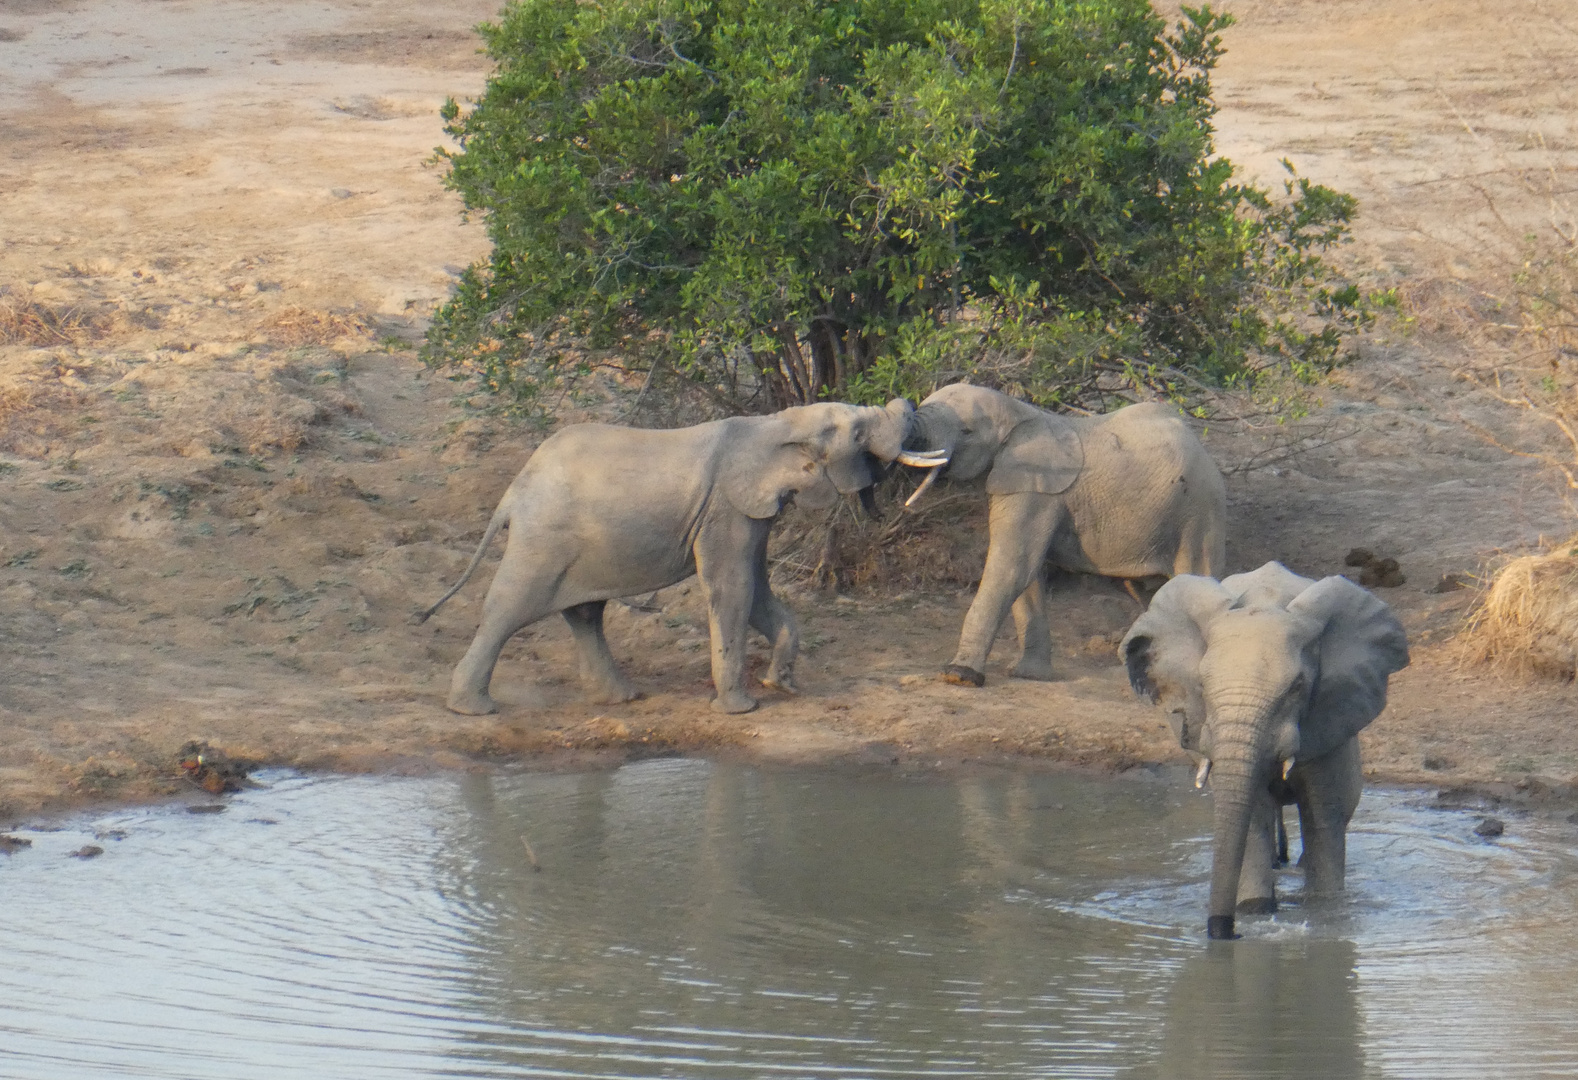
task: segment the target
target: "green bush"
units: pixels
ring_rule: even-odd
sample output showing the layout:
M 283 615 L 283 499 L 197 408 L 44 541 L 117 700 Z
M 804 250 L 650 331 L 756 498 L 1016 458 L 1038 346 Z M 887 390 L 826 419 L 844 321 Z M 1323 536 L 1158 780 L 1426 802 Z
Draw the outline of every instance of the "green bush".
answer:
M 1344 239 L 1354 199 L 1293 176 L 1283 198 L 1234 181 L 1232 163 L 1213 155 L 1211 76 L 1230 17 L 1202 6 L 1170 30 L 1145 0 L 514 0 L 482 33 L 497 69 L 473 108 L 446 103 L 448 182 L 487 223 L 493 255 L 467 271 L 430 329 L 427 360 L 500 396 L 510 410 L 547 415 L 605 365 L 625 377 L 598 383 L 661 396 L 691 387 L 723 411 L 761 411 L 828 397 L 862 401 L 924 393 L 965 376 L 1046 402 L 1069 401 L 1099 386 L 1101 378 L 1245 382 L 1272 368 L 1304 377 L 1337 361 L 1343 338 L 1365 319 L 1364 297 L 1321 260 L 1321 252 Z

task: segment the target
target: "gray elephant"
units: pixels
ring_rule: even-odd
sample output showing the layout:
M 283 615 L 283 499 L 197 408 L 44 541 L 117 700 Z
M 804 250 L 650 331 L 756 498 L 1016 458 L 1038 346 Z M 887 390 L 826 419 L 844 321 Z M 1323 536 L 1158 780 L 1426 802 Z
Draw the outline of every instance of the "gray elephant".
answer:
M 955 482 L 985 476 L 990 499 L 988 553 L 979 588 L 966 617 L 956 656 L 943 670 L 944 679 L 963 685 L 983 686 L 986 658 L 1011 605 L 1018 630 L 1021 656 L 1012 671 L 1015 677 L 1044 680 L 1052 678 L 1050 629 L 1044 606 L 1043 566 L 1123 578 L 1220 573 L 1224 563 L 1226 500 L 1224 481 L 1213 461 L 1173 408 L 1155 403 L 1134 405 L 1104 416 L 1078 417 L 1053 414 L 991 389 L 954 383 L 931 394 L 913 415 L 905 447 L 949 454 L 947 465 L 933 472 L 927 483 L 940 474 Z
M 715 710 L 727 713 L 749 712 L 757 704 L 744 687 L 747 626 L 763 633 L 774 649 L 764 685 L 791 691 L 799 637 L 793 616 L 768 586 L 766 544 L 773 520 L 791 499 L 811 508 L 830 506 L 839 495 L 864 491 L 876 480 L 875 460 L 927 463 L 930 459 L 901 451 L 910 404 L 895 400 L 886 409 L 826 403 L 791 408 L 770 416 L 731 418 L 682 429 L 644 430 L 589 423 L 565 428 L 542 443 L 502 497 L 464 577 L 417 620 L 423 622 L 468 582 L 500 528 L 509 527 L 507 546 L 484 603 L 481 625 L 453 674 L 447 707 L 473 716 L 496 710 L 487 690 L 501 648 L 516 631 L 556 611 L 563 614 L 581 651 L 581 680 L 595 702 L 621 702 L 637 696 L 611 655 L 602 627 L 605 601 L 663 588 L 696 573 L 709 606 Z
M 1211 938 L 1233 938 L 1234 912 L 1265 913 L 1275 910 L 1276 825 L 1284 802 L 1297 803 L 1302 837 L 1306 896 L 1339 893 L 1344 886 L 1347 828 L 1360 797 L 1363 780 L 1357 734 L 1384 709 L 1389 676 L 1409 664 L 1406 634 L 1386 604 L 1342 576 L 1313 582 L 1272 561 L 1253 572 L 1216 580 L 1190 575 L 1175 577 L 1157 592 L 1148 611 L 1132 625 L 1120 647 L 1133 688 L 1164 709 L 1182 746 L 1198 760 L 1197 786 L 1211 778 L 1214 822 L 1208 929 Z

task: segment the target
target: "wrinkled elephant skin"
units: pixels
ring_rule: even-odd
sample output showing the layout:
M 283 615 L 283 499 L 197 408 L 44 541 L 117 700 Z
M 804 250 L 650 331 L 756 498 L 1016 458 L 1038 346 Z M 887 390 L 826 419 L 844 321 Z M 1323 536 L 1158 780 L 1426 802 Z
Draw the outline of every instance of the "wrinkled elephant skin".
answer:
M 542 443 L 506 491 L 462 580 L 417 620 L 425 620 L 468 581 L 500 528 L 509 528 L 506 550 L 485 599 L 481 625 L 453 675 L 447 706 L 461 714 L 484 714 L 496 709 L 487 691 L 501 649 L 512 634 L 548 615 L 562 612 L 580 649 L 582 682 L 594 702 L 630 701 L 637 693 L 616 665 L 603 633 L 603 609 L 609 599 L 651 592 L 697 574 L 709 609 L 714 708 L 725 713 L 747 712 L 757 704 L 745 689 L 746 632 L 753 627 L 772 645 L 772 660 L 763 684 L 791 691 L 799 637 L 793 615 L 769 587 L 766 560 L 768 534 L 776 516 L 791 499 L 811 508 L 831 506 L 839 496 L 867 489 L 876 480 L 875 462 L 899 459 L 910 406 L 897 400 L 884 409 L 827 403 L 791 408 L 770 416 L 731 418 L 682 429 L 644 430 L 589 423 L 564 428 Z
M 945 451 L 951 456 L 942 479 L 962 483 L 983 477 L 990 498 L 988 554 L 977 594 L 966 616 L 956 654 L 942 672 L 946 680 L 968 686 L 983 686 L 987 655 L 1011 606 L 1020 642 L 1020 657 L 1011 674 L 1027 679 L 1052 679 L 1050 627 L 1044 605 L 1044 567 L 1130 579 L 1220 573 L 1224 564 L 1226 496 L 1221 472 L 1173 407 L 1155 403 L 1135 405 L 1104 416 L 1078 417 L 1055 414 L 989 389 L 955 383 L 930 395 L 911 418 L 906 448 Z

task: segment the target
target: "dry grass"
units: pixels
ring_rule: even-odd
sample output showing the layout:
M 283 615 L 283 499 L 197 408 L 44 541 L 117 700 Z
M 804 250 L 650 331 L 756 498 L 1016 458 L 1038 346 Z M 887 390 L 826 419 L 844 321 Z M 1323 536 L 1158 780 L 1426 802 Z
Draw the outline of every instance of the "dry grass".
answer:
M 1516 558 L 1495 574 L 1491 586 L 1470 617 L 1462 642 L 1467 662 L 1491 664 L 1517 673 L 1549 676 L 1571 681 L 1578 670 L 1578 535 L 1551 553 Z
M 78 345 L 103 337 L 108 330 L 109 319 L 78 307 L 44 303 L 15 292 L 0 290 L 0 344 L 38 346 Z
M 916 483 L 908 476 L 896 476 L 878 486 L 879 517 L 870 518 L 850 499 L 828 512 L 788 511 L 774 539 L 770 556 L 775 579 L 785 582 L 834 589 L 954 589 L 974 584 L 984 564 L 987 543 L 986 496 L 976 489 L 932 488 L 912 510 L 902 508 Z
M 373 329 L 364 319 L 353 313 L 320 311 L 296 306 L 290 306 L 277 311 L 262 322 L 260 328 L 271 340 L 287 346 L 327 345 L 344 337 L 370 337 Z
M 57 365 L 45 377 L 30 381 L 18 381 L 0 387 L 0 451 L 36 458 L 47 456 L 54 441 L 78 427 L 74 415 L 85 399 L 80 382 L 73 386 L 62 382 L 60 376 L 64 369 Z
M 13 417 L 29 410 L 33 405 L 33 394 L 30 387 L 17 386 L 0 387 L 0 428 L 4 427 Z

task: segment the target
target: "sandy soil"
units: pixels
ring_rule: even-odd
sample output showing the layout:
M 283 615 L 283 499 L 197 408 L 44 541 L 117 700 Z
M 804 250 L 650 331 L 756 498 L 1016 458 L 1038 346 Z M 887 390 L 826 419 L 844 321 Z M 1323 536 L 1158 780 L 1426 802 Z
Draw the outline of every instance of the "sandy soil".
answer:
M 792 596 L 806 640 L 801 697 L 765 696 L 759 712 L 731 719 L 711 714 L 703 619 L 694 589 L 681 585 L 638 607 L 610 605 L 610 638 L 648 697 L 621 708 L 579 702 L 567 631 L 550 621 L 518 637 L 501 663 L 494 693 L 509 706 L 495 718 L 458 718 L 441 707 L 449 672 L 473 631 L 485 579 L 422 627 L 406 621 L 461 571 L 496 499 L 528 454 L 534 435 L 454 408 L 451 384 L 426 377 L 409 344 L 460 268 L 486 250 L 427 160 L 442 136 L 436 111 L 445 96 L 477 93 L 486 68 L 466 27 L 494 14 L 494 0 L 0 0 L 0 301 L 12 313 L 0 360 L 0 823 L 43 807 L 180 792 L 176 749 L 194 737 L 256 761 L 331 769 L 479 768 L 501 761 L 580 762 L 686 749 L 785 760 L 843 759 L 920 768 L 1010 754 L 1120 769 L 1180 760 L 1158 715 L 1132 698 L 1111 647 L 1138 607 L 1109 583 L 1073 580 L 1058 590 L 1057 683 L 1007 680 L 1007 634 L 981 692 L 939 684 L 931 675 L 951 654 L 969 591 Z M 1463 418 L 1522 439 L 1541 437 L 1452 377 L 1477 346 L 1445 320 L 1419 319 L 1375 334 L 1300 432 L 1306 443 L 1215 428 L 1207 441 L 1230 474 L 1234 570 L 1275 558 L 1308 575 L 1336 573 L 1355 544 L 1401 559 L 1409 583 L 1382 594 L 1402 612 L 1416 644 L 1414 665 L 1395 679 L 1391 707 L 1366 735 L 1367 768 L 1378 781 L 1491 785 L 1528 797 L 1570 798 L 1578 771 L 1573 689 L 1457 670 L 1448 644 L 1474 594 L 1430 591 L 1441 577 L 1571 531 L 1571 515 L 1550 475 L 1465 431 Z M 1408 291 L 1421 313 L 1438 297 L 1473 297 L 1516 248 L 1505 239 L 1545 213 L 1525 177 L 1532 164 L 1568 180 L 1578 158 L 1573 128 L 1578 22 L 1557 3 L 1243 1 L 1220 80 L 1222 150 L 1269 183 L 1281 157 L 1365 200 L 1352 264 Z

